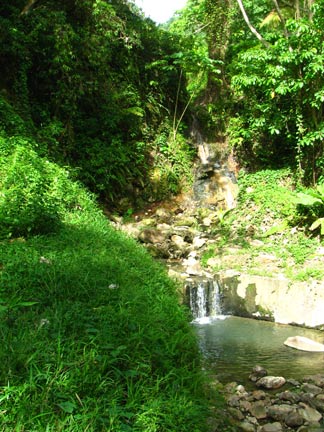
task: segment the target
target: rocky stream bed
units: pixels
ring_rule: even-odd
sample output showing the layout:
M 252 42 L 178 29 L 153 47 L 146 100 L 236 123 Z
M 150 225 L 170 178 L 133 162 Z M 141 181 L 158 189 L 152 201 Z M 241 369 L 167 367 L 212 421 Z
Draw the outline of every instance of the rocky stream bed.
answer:
M 310 432 L 324 432 L 323 420 L 324 408 L 324 375 L 307 376 L 303 380 L 299 381 L 282 377 L 270 376 L 264 368 L 257 366 L 252 369 L 250 377 L 253 388 L 248 390 L 243 386 L 234 382 L 225 385 L 222 390 L 227 402 L 227 410 L 238 430 L 248 432 L 276 432 L 287 431 Z

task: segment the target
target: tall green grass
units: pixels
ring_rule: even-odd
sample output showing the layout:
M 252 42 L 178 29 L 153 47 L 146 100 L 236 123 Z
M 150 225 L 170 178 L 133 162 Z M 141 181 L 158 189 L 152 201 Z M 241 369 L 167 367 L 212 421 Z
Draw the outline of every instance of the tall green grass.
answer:
M 0 242 L 0 431 L 43 432 L 98 432 L 102 431 L 113 432 L 139 431 L 152 432 L 199 432 L 204 430 L 207 411 L 196 338 L 189 324 L 188 313 L 179 303 L 177 289 L 161 267 L 135 242 L 114 229 L 104 217 L 85 190 L 69 181 L 65 172 L 57 167 L 42 172 L 45 162 L 31 152 L 34 161 L 31 165 L 34 177 L 41 186 L 41 199 L 37 200 L 24 177 L 24 170 L 18 170 L 20 177 L 19 189 L 26 205 L 31 202 L 37 218 L 24 224 L 26 217 L 25 206 L 17 200 L 2 201 L 1 216 L 4 221 L 6 210 L 15 211 L 10 205 L 17 206 L 15 224 L 11 224 L 9 217 Z M 37 232 L 37 225 L 42 215 L 42 205 L 46 210 L 51 195 L 55 216 L 55 229 L 49 225 Z M 14 182 L 2 184 L 2 196 L 15 196 L 12 189 Z M 51 218 L 44 212 L 45 224 L 51 224 Z M 5 163 L 2 159 L 2 169 L 8 173 Z

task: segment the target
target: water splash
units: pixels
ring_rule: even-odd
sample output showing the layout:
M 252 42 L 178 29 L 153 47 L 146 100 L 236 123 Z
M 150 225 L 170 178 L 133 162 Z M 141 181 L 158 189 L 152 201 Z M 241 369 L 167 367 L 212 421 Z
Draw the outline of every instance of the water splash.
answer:
M 190 308 L 194 318 L 193 323 L 204 324 L 211 323 L 217 319 L 223 319 L 226 317 L 222 312 L 219 286 L 216 280 L 210 279 L 199 279 L 187 281 L 186 287 L 187 295 L 189 299 Z

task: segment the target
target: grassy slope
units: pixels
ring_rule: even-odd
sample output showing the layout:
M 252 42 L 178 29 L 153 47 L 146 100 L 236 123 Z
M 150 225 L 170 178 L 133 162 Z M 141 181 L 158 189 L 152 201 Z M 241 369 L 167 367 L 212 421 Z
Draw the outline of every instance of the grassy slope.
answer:
M 113 229 L 82 189 L 74 188 L 79 201 L 63 214 L 60 229 L 56 233 L 0 240 L 0 334 L 2 343 L 0 350 L 0 404 L 1 420 L 0 431 L 137 431 L 202 431 L 206 416 L 206 402 L 202 393 L 202 383 L 196 339 L 189 324 L 187 313 L 179 304 L 176 288 L 163 271 L 138 244 Z
M 214 263 L 214 270 L 233 268 L 248 273 L 275 277 L 280 274 L 290 279 L 302 281 L 313 279 L 322 280 L 324 276 L 324 266 L 320 256 L 321 250 L 321 239 L 318 231 L 311 232 L 308 228 L 310 224 L 306 214 L 297 205 L 297 192 L 293 174 L 290 170 L 284 169 L 282 170 L 265 170 L 252 174 L 242 175 L 239 179 L 239 194 L 237 207 L 228 213 L 224 217 L 214 229 L 214 235 L 217 243 L 206 252 L 202 262 L 206 264 L 210 258 L 217 257 Z

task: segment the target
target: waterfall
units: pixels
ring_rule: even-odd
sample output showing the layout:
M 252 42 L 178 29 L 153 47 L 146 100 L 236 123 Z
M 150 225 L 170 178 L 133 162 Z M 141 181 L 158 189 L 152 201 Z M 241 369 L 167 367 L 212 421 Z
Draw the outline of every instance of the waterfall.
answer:
M 197 280 L 191 279 L 187 281 L 186 286 L 186 292 L 191 311 L 193 316 L 195 320 L 199 320 L 207 318 L 214 318 L 222 316 L 221 304 L 220 297 L 219 286 L 216 280 L 210 279 L 199 279 Z
M 220 208 L 224 210 L 235 208 L 238 189 L 235 173 L 238 165 L 234 161 L 233 157 L 230 157 L 230 153 L 225 139 L 220 139 L 214 142 L 206 141 L 201 133 L 197 119 L 194 119 L 191 130 L 191 134 L 193 142 L 197 150 L 197 157 L 195 175 L 195 180 L 193 186 L 193 193 L 192 197 L 196 207 L 206 207 L 214 210 Z

